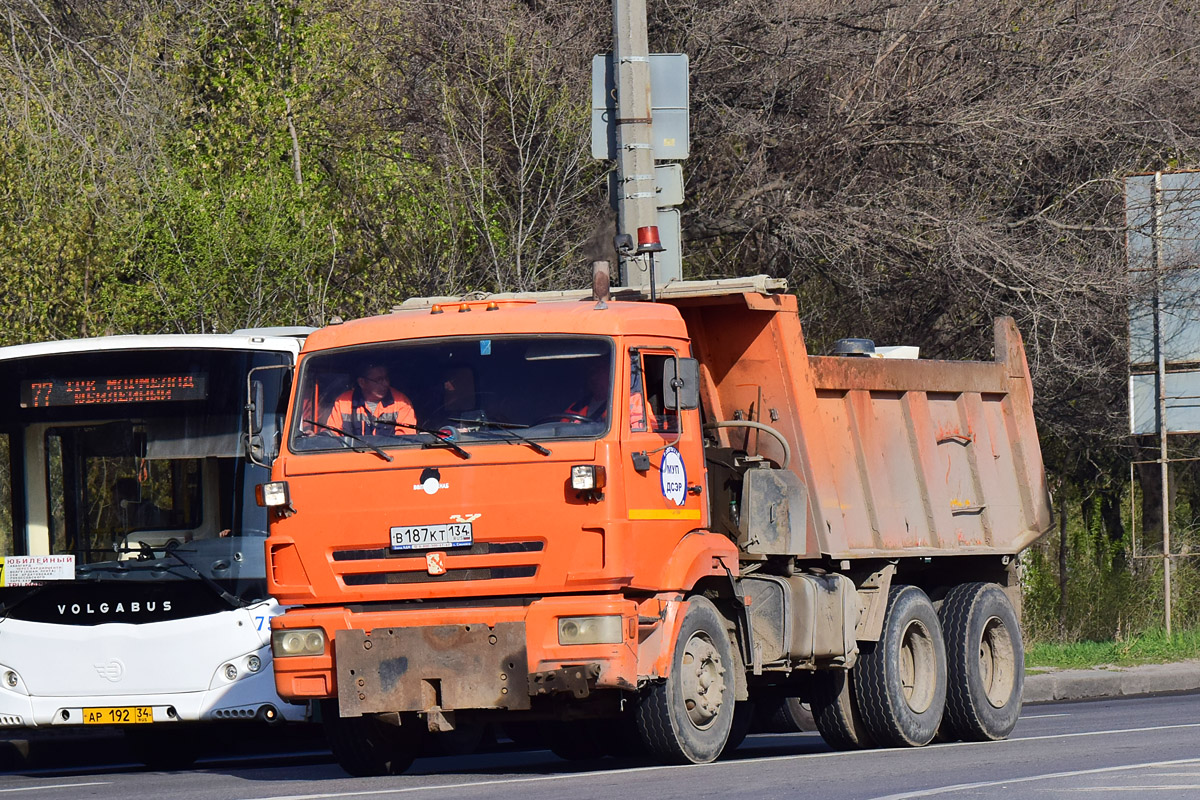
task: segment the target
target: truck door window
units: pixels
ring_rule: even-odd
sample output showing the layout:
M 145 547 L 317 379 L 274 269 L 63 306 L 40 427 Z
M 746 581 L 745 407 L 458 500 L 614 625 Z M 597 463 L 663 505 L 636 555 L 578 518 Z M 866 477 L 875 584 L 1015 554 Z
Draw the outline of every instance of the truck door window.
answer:
M 669 434 L 679 432 L 678 416 L 674 409 L 669 409 L 664 406 L 663 373 L 665 363 L 675 356 L 670 353 L 657 353 L 642 351 L 631 351 L 631 389 L 629 401 L 630 413 L 630 431 L 635 432 L 651 432 Z

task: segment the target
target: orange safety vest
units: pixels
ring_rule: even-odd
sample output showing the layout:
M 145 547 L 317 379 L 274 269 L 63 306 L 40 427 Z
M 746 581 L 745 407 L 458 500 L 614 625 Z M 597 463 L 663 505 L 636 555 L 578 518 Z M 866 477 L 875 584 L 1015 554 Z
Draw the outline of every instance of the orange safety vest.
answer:
M 564 413 L 579 416 L 587 417 L 592 420 L 599 421 L 607 420 L 608 414 L 608 403 L 605 401 L 595 409 L 590 408 L 588 399 L 581 399 L 567 408 Z
M 387 395 L 379 401 L 373 414 L 369 409 L 359 387 L 342 394 L 334 403 L 326 423 L 329 427 L 346 431 L 359 436 L 376 435 L 403 435 L 414 432 L 411 426 L 416 424 L 415 412 L 410 400 L 402 393 L 390 388 Z

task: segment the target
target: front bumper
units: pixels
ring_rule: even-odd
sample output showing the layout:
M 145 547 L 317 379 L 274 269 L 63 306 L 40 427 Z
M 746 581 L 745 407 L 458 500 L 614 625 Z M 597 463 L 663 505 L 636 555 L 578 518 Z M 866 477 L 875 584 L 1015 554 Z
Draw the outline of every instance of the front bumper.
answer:
M 291 610 L 273 621 L 274 629 L 321 627 L 334 648 L 322 656 L 275 658 L 276 685 L 281 697 L 295 701 L 339 696 L 343 714 L 470 709 L 527 709 L 532 696 L 561 690 L 578 695 L 584 683 L 587 689 L 635 689 L 637 684 L 638 620 L 636 603 L 616 594 L 541 598 L 529 604 L 447 609 L 420 608 L 354 613 L 344 608 Z M 615 614 L 622 618 L 623 641 L 611 644 L 559 645 L 559 618 Z M 587 673 L 586 679 L 572 678 L 581 669 Z
M 285 703 L 276 693 L 269 665 L 256 674 L 243 677 L 226 685 L 195 692 L 137 693 L 114 695 L 53 695 L 33 696 L 4 687 L 0 689 L 0 728 L 68 726 L 84 724 L 84 709 L 102 709 L 148 707 L 152 709 L 154 724 L 167 724 L 176 722 L 260 719 L 303 721 L 307 714 L 307 706 Z M 269 664 L 269 650 L 263 649 L 264 663 Z

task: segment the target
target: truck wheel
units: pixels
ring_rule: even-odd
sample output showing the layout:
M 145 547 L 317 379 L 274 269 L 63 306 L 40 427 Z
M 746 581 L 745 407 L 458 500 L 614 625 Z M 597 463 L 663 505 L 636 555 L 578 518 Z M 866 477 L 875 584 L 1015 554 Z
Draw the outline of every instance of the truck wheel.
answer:
M 826 743 L 835 750 L 852 750 L 869 748 L 874 745 L 862 717 L 854 688 L 854 670 L 824 670 L 813 673 L 810 705 L 815 726 Z
M 743 742 L 751 730 L 756 716 L 756 705 L 754 701 L 737 701 L 734 710 L 734 715 L 729 736 L 721 753 L 720 758 L 729 758 Z
M 328 743 L 339 765 L 352 776 L 365 777 L 402 774 L 410 766 L 422 747 L 426 727 L 415 716 L 407 715 L 399 726 L 384 722 L 372 716 L 341 718 L 336 700 L 321 701 L 321 710 L 324 729 Z
M 939 615 L 945 639 L 948 661 L 948 681 L 944 731 L 949 737 L 971 741 L 997 740 L 1007 738 L 1017 723 L 1022 704 L 1024 661 L 1022 637 L 1015 610 L 1001 587 L 993 583 L 969 583 L 954 587 L 945 598 Z
M 792 733 L 816 730 L 814 716 L 809 703 L 800 697 L 783 697 L 766 704 L 759 702 L 752 730 L 758 732 L 781 733 Z
M 549 750 L 562 759 L 571 761 L 599 759 L 607 755 L 599 725 L 593 720 L 576 720 L 561 722 L 543 722 L 543 737 Z
M 862 651 L 855 669 L 855 687 L 866 727 L 875 743 L 885 746 L 922 746 L 929 743 L 938 731 L 946 701 L 947 677 L 946 651 L 938 618 L 930 599 L 920 588 L 913 586 L 895 586 L 890 590 L 881 639 L 871 648 Z
M 708 763 L 720 755 L 729 737 L 734 715 L 734 676 L 728 671 L 736 668 L 723 619 L 710 601 L 697 595 L 689 599 L 687 609 L 675 645 L 671 671 L 667 679 L 647 687 L 635 711 L 641 738 L 655 756 L 672 763 Z

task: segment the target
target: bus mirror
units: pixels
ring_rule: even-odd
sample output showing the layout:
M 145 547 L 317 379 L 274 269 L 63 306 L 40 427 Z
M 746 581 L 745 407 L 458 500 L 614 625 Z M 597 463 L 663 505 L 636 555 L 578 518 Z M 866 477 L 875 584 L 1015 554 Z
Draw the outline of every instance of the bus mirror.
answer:
M 692 410 L 699 407 L 699 361 L 691 358 L 669 358 L 664 361 L 663 381 L 664 407 L 668 409 Z M 678 363 L 678 375 L 676 369 Z
M 248 429 L 251 435 L 257 435 L 262 432 L 263 424 L 264 386 L 260 380 L 251 380 L 249 386 L 249 398 L 247 406 L 248 418 Z

